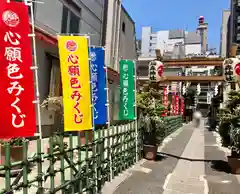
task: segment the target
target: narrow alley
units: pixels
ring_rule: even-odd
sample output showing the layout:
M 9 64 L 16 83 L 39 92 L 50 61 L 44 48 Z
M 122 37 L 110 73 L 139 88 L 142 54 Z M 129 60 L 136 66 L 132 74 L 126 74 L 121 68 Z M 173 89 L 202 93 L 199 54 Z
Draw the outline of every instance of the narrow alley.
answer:
M 159 149 L 158 162 L 146 161 L 141 165 L 141 168 L 133 168 L 128 178 L 116 187 L 114 194 L 193 194 L 235 194 L 239 193 L 240 187 L 240 176 L 238 176 L 231 174 L 226 161 L 226 153 L 220 147 L 217 136 L 215 132 L 210 132 L 205 128 L 203 122 L 200 128 L 194 128 L 193 124 L 187 124 L 169 137 L 165 146 Z

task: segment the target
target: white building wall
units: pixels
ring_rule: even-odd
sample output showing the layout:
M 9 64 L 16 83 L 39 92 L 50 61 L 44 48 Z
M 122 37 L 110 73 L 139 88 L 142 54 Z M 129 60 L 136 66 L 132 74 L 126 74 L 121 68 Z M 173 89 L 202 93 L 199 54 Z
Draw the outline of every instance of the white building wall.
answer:
M 231 13 L 230 10 L 224 10 L 222 15 L 222 19 L 221 34 L 220 49 L 220 53 L 221 57 L 226 57 L 227 55 L 227 41 L 228 25 L 228 21 Z
M 167 40 L 166 51 L 173 51 L 174 46 L 176 43 L 180 43 L 180 42 L 184 44 L 184 39 L 182 38 L 180 39 L 169 39 Z
M 161 54 L 163 54 L 163 52 L 167 49 L 167 45 L 168 41 L 169 31 L 167 30 L 165 31 L 158 31 L 157 34 L 157 39 L 156 48 L 160 49 L 161 50 Z
M 186 45 L 185 46 L 185 55 L 198 54 L 202 53 L 201 52 L 201 44 L 188 44 Z
M 116 41 L 119 38 L 116 36 L 119 36 L 118 30 L 120 27 L 120 15 L 119 15 L 121 8 L 121 2 L 120 2 L 117 0 L 108 0 L 108 4 L 107 23 L 106 35 L 105 52 L 105 62 L 108 66 L 117 70 L 118 68 L 117 64 L 115 64 L 116 59 L 115 61 L 114 55 L 115 53 L 117 48 Z
M 142 30 L 142 35 L 141 39 L 142 37 L 141 48 L 141 55 L 143 56 L 147 56 L 145 57 L 149 56 L 150 39 L 152 32 L 151 27 L 143 27 Z

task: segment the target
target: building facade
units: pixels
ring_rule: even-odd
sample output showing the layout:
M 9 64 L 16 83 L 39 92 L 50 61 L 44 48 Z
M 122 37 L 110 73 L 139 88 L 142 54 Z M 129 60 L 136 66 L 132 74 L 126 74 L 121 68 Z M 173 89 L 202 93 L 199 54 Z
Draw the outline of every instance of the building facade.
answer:
M 240 44 L 240 1 L 232 0 L 231 0 L 230 9 L 230 14 L 229 18 L 228 23 L 227 29 L 228 27 L 227 34 L 227 53 L 229 57 L 229 55 L 231 50 L 231 46 L 236 43 L 236 44 Z M 240 55 L 240 50 L 238 47 L 237 51 L 237 55 Z
M 101 46 L 103 37 L 104 6 L 105 0 L 92 0 L 91 2 L 87 0 L 73 0 L 69 1 L 65 0 L 42 0 L 43 3 L 34 2 L 34 14 L 36 37 L 36 49 L 39 77 L 40 101 L 41 102 L 49 96 L 62 96 L 60 69 L 60 63 L 58 53 L 58 46 L 57 35 L 79 35 L 89 35 L 91 45 Z M 44 108 L 41 108 L 41 115 L 43 134 L 48 136 L 51 131 L 54 121 L 55 116 L 54 113 Z
M 161 53 L 164 58 L 183 58 L 188 55 L 191 54 L 195 55 L 201 53 L 201 39 L 199 34 L 195 32 L 187 32 L 183 30 L 164 30 L 156 32 L 152 32 L 152 31 L 151 27 L 143 27 L 142 29 L 141 46 L 141 57 L 150 57 L 155 56 L 155 49 L 160 49 Z
M 136 60 L 137 58 L 136 36 L 135 29 L 135 24 L 133 20 L 130 16 L 127 11 L 122 5 L 120 0 L 107 0 L 108 10 L 106 20 L 106 33 L 105 38 L 106 36 L 105 47 L 105 62 L 112 70 L 116 76 L 110 76 L 112 77 L 109 81 L 110 94 L 109 96 L 111 104 L 110 115 L 112 120 L 118 120 L 119 104 L 119 79 L 118 75 L 119 69 L 119 60 L 124 59 L 129 59 Z
M 185 38 L 184 42 L 185 48 L 185 56 L 188 57 L 197 55 L 201 53 L 201 39 L 200 35 L 195 33 L 196 32 L 188 32 L 186 37 Z
M 220 56 L 223 57 L 227 57 L 228 55 L 228 40 L 229 42 L 228 38 L 229 28 L 229 23 L 231 11 L 229 10 L 224 10 L 222 14 L 222 20 L 220 42 Z
M 118 67 L 117 68 L 119 57 L 135 59 L 136 54 L 135 41 L 135 28 L 134 23 L 120 3 L 120 15 L 118 25 L 114 24 L 114 29 L 112 27 L 113 24 L 109 23 L 109 13 L 115 13 L 115 9 L 110 6 L 111 0 L 50 0 L 42 0 L 43 3 L 34 3 L 34 14 L 36 37 L 36 43 L 37 61 L 39 68 L 39 75 L 40 97 L 41 102 L 49 96 L 62 96 L 60 69 L 60 63 L 58 53 L 58 45 L 57 36 L 61 34 L 64 35 L 88 35 L 90 38 L 90 45 L 99 46 L 104 46 L 106 53 L 106 64 L 109 65 L 108 71 L 110 100 L 110 104 L 114 104 L 118 100 L 114 99 L 116 95 L 114 91 L 119 82 Z M 54 112 L 41 108 L 41 114 L 43 129 L 43 134 L 47 135 L 54 123 Z M 115 45 L 115 48 L 108 48 L 109 42 L 109 29 L 115 30 L 114 32 L 118 32 L 113 43 L 111 41 L 110 46 Z M 109 57 L 115 59 L 113 67 L 109 61 Z M 125 23 L 125 30 L 124 35 L 122 35 L 122 23 Z M 109 110 L 115 110 L 112 106 Z M 125 52 L 124 48 L 128 48 Z M 119 3 L 119 0 L 114 1 Z M 119 43 L 121 41 L 124 43 Z M 114 56 L 119 56 L 115 58 Z

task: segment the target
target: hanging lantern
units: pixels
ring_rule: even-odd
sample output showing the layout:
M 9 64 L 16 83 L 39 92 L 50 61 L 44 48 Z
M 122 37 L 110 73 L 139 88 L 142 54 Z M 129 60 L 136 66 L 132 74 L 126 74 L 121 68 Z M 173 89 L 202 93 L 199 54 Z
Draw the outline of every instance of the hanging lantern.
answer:
M 163 76 L 163 63 L 161 61 L 153 60 L 155 61 L 151 61 L 149 64 L 149 77 L 150 81 L 155 82 L 161 81 L 161 80 Z
M 237 76 L 240 76 L 240 64 L 236 64 L 234 69 Z
M 238 58 L 230 58 L 225 60 L 223 65 L 225 80 L 229 82 L 236 81 L 240 81 L 240 59 Z

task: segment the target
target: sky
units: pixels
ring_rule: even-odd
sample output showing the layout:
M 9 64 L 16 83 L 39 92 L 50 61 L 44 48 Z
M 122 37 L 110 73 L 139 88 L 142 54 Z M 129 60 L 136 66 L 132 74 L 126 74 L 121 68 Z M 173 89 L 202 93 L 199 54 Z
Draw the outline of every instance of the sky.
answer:
M 184 29 L 188 31 L 196 31 L 197 24 L 199 16 L 204 16 L 206 23 L 207 21 L 209 26 L 208 37 L 208 48 L 217 48 L 219 51 L 220 41 L 220 33 L 222 18 L 222 11 L 230 8 L 230 0 L 198 0 L 200 1 L 192 0 L 123 0 L 123 5 L 127 10 L 134 21 L 135 21 L 137 36 L 138 40 L 141 36 L 141 26 L 152 26 L 152 30 L 155 31 L 173 29 Z

